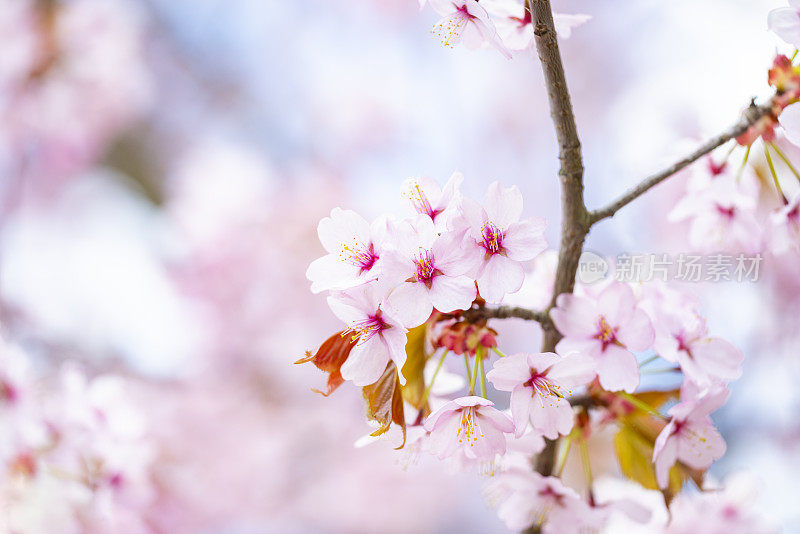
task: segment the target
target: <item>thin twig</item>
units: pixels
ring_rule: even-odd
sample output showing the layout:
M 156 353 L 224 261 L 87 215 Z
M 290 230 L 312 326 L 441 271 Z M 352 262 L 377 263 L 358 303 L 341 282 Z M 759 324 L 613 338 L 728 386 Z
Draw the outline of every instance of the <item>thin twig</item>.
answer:
M 620 209 L 665 180 L 725 143 L 741 135 L 760 119 L 773 112 L 773 101 L 771 100 L 762 105 L 751 104 L 744 112 L 738 122 L 726 131 L 712 138 L 690 154 L 663 170 L 645 179 L 638 185 L 605 207 L 591 212 L 590 217 L 590 224 L 594 224 L 603 219 L 614 216 Z

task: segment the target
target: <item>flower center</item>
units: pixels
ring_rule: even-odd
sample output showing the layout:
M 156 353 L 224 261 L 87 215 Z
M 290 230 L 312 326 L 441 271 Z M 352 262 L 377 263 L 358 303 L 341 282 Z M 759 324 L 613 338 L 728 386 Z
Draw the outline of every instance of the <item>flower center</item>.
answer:
M 540 397 L 545 398 L 551 396 L 563 397 L 559 392 L 560 387 L 548 378 L 546 374 L 540 373 L 532 369 L 530 373 L 530 379 L 523 384 L 525 386 L 533 389 L 533 394 L 538 394 Z
M 372 269 L 379 256 L 375 253 L 373 244 L 365 245 L 354 240 L 351 244 L 343 243 L 340 253 L 340 260 L 354 265 L 360 269 L 360 275 Z
M 727 207 L 717 204 L 716 208 L 719 213 L 725 217 L 729 219 L 733 219 L 737 209 L 733 206 Z
M 428 215 L 431 219 L 435 221 L 436 216 L 440 214 L 443 210 L 434 210 L 429 200 L 418 183 L 414 183 L 410 192 L 410 199 L 415 209 L 418 213 Z
M 500 252 L 504 249 L 502 245 L 504 236 L 503 232 L 499 230 L 496 226 L 490 222 L 484 224 L 482 229 L 481 236 L 482 240 L 480 244 L 485 249 L 487 254 L 492 255 Z
M 430 250 L 420 249 L 418 258 L 414 260 L 416 270 L 415 275 L 416 281 L 424 283 L 430 287 L 432 280 L 439 272 L 435 267 L 435 260 L 433 254 Z
M 465 439 L 471 448 L 478 439 L 484 437 L 479 428 L 476 421 L 476 409 L 473 405 L 465 408 L 461 411 L 461 424 L 457 431 L 457 436 L 459 443 L 464 443 Z
M 608 345 L 618 343 L 616 339 L 616 328 L 611 327 L 604 316 L 601 316 L 598 322 L 598 331 L 594 338 L 600 340 L 603 346 L 604 351 Z
M 435 34 L 440 38 L 443 45 L 452 47 L 459 42 L 464 31 L 468 23 L 475 17 L 471 15 L 465 5 L 459 6 L 454 3 L 455 12 L 443 18 L 433 26 L 431 32 Z
M 382 318 L 382 314 L 379 309 L 375 314 L 369 316 L 362 321 L 357 322 L 353 324 L 346 330 L 342 332 L 341 337 L 352 334 L 351 340 L 354 341 L 358 340 L 358 343 L 363 343 L 367 341 L 377 334 L 386 329 L 391 328 Z

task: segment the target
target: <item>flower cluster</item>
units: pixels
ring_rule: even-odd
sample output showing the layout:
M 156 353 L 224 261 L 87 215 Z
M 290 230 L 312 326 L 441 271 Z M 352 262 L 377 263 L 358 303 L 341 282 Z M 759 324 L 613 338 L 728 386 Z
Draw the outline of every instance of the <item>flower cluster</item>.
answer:
M 4 512 L 1 521 L 4 532 L 101 532 L 109 530 L 131 532 L 144 531 L 142 512 L 152 501 L 154 489 L 149 478 L 149 467 L 153 459 L 153 450 L 146 438 L 143 417 L 130 404 L 124 383 L 116 377 L 102 376 L 90 380 L 76 367 L 65 364 L 54 383 L 36 376 L 32 361 L 24 352 L 4 342 L 0 347 L 0 410 L 4 422 L 0 435 L 0 499 Z
M 341 368 L 342 377 L 361 387 L 377 382 L 390 360 L 401 370 L 406 360 L 406 335 L 408 330 L 422 325 L 435 313 L 437 317 L 469 309 L 477 297 L 490 302 L 499 302 L 505 295 L 519 290 L 524 280 L 523 262 L 530 261 L 546 248 L 544 219 L 538 218 L 522 219 L 522 195 L 516 187 L 504 188 L 496 182 L 491 185 L 482 204 L 462 196 L 458 190 L 463 177 L 456 172 L 443 188 L 428 178 L 410 178 L 402 187 L 410 216 L 401 218 L 384 216 L 370 223 L 355 212 L 336 208 L 319 225 L 319 237 L 327 253 L 309 266 L 307 273 L 314 292 L 331 291 L 327 301 L 334 314 L 347 325 L 341 336 L 350 336 L 354 344 Z M 457 336 L 458 327 L 453 327 L 451 337 Z
M 429 4 L 442 18 L 433 26 L 432 33 L 441 39 L 443 46 L 453 47 L 462 41 L 467 48 L 493 47 L 506 57 L 511 58 L 513 52 L 530 50 L 533 43 L 534 32 L 531 14 L 526 7 L 524 0 L 484 0 L 480 2 L 476 0 L 429 0 Z M 567 38 L 571 35 L 572 29 L 588 21 L 592 17 L 583 14 L 569 15 L 555 13 L 554 18 L 556 32 L 563 38 Z M 426 4 L 426 0 L 420 0 L 421 7 Z
M 589 438 L 616 428 L 620 465 L 638 464 L 628 475 L 650 489 L 660 488 L 669 501 L 686 479 L 701 480 L 705 470 L 725 452 L 725 443 L 709 416 L 727 400 L 727 383 L 741 375 L 742 354 L 726 340 L 711 335 L 693 297 L 663 283 L 635 285 L 611 280 L 592 285 L 579 285 L 573 294 L 560 294 L 546 319 L 562 335 L 553 352 L 505 354 L 498 348 L 503 338 L 491 325 L 494 304 L 520 301 L 514 294 L 531 283 L 552 292 L 553 262 L 534 260 L 545 248 L 543 219 L 522 219 L 523 203 L 519 190 L 492 183 L 482 204 L 459 194 L 462 177 L 455 173 L 443 188 L 430 179 L 408 179 L 403 186 L 409 216 L 383 216 L 370 223 L 353 212 L 337 208 L 319 224 L 319 237 L 328 254 L 314 261 L 306 272 L 314 292 L 329 290 L 328 305 L 346 326 L 300 362 L 312 362 L 330 375 L 326 396 L 347 380 L 363 388 L 370 418 L 381 425 L 371 436 L 382 435 L 393 423 L 403 430 L 404 444 L 415 454 L 425 450 L 457 469 L 474 469 L 497 477 L 487 486 L 487 494 L 510 529 L 543 523 L 551 533 L 577 522 L 585 529 L 599 528 L 617 511 L 645 523 L 650 514 L 616 501 L 600 505 L 592 499 L 593 478 L 587 478 L 588 500 L 560 479 L 573 441 L 578 444 L 587 474 L 592 472 Z M 683 387 L 670 392 L 638 391 L 642 375 L 653 372 L 649 366 L 659 358 L 670 366 L 654 372 L 683 374 Z M 546 477 L 532 471 L 526 458 L 542 450 L 545 439 L 564 438 L 555 477 Z M 464 358 L 464 378 L 456 387 L 444 390 L 436 384 L 447 359 Z M 504 411 L 486 385 L 507 394 Z M 668 401 L 678 401 L 666 412 L 661 409 Z

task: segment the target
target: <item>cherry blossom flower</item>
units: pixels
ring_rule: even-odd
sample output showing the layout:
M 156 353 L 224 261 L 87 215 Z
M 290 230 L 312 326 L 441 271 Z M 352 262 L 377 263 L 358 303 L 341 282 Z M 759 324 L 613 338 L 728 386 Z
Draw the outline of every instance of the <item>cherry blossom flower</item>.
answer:
M 555 348 L 560 355 L 575 352 L 587 355 L 594 359 L 595 371 L 603 388 L 613 391 L 622 390 L 634 392 L 639 383 L 638 363 L 632 351 L 641 351 L 650 347 L 654 339 L 654 331 L 650 320 L 646 313 L 637 307 L 632 290 L 627 284 L 613 282 L 594 299 L 586 296 L 563 294 L 557 298 L 557 307 L 551 311 L 551 316 L 558 330 L 564 337 Z
M 394 361 L 398 369 L 402 369 L 406 359 L 405 347 L 407 330 L 391 308 L 385 305 L 385 291 L 377 281 L 328 298 L 328 304 L 335 315 L 349 326 L 343 335 L 352 335 L 352 339 L 357 341 L 340 370 L 341 376 L 346 380 L 351 380 L 356 386 L 364 386 L 372 384 L 380 378 L 390 360 Z M 399 372 L 401 384 L 405 385 L 405 378 Z
M 386 234 L 386 220 L 379 219 L 370 224 L 362 217 L 353 211 L 334 208 L 330 216 L 321 220 L 318 227 L 318 234 L 321 242 L 328 254 L 312 262 L 305 274 L 312 283 L 311 289 L 315 294 L 325 290 L 342 290 L 377 279 L 380 269 L 380 246 Z
M 463 180 L 463 175 L 455 171 L 442 189 L 435 180 L 427 177 L 413 177 L 406 180 L 403 184 L 403 195 L 409 202 L 415 213 L 426 215 L 432 220 L 438 231 L 446 230 L 449 220 L 458 213 L 461 199 L 459 188 Z
M 569 402 L 565 397 L 571 393 L 570 388 L 581 386 L 589 382 L 595 375 L 593 361 L 587 356 L 575 354 L 565 357 L 552 353 L 529 354 L 519 353 L 498 360 L 491 371 L 487 374 L 487 378 L 499 391 L 511 391 L 511 409 L 517 437 L 523 436 L 529 418 L 533 427 L 549 439 L 556 439 L 559 434 L 566 435 L 571 431 L 574 421 L 574 414 Z
M 480 48 L 484 43 L 491 45 L 507 58 L 511 59 L 511 54 L 499 38 L 494 24 L 485 9 L 475 0 L 430 0 L 430 6 L 443 17 L 433 27 L 432 32 L 441 38 L 443 45 L 452 47 L 463 41 L 467 48 L 474 49 Z
M 450 312 L 469 308 L 476 296 L 475 281 L 464 275 L 459 236 L 451 233 L 439 236 L 430 217 L 421 214 L 413 223 L 408 223 L 398 234 L 394 249 L 385 255 L 383 272 L 385 279 L 401 281 L 390 294 L 389 301 L 408 328 L 415 327 L 427 320 L 434 308 L 441 312 Z
M 464 237 L 465 262 L 475 276 L 480 294 L 486 301 L 494 303 L 500 302 L 504 295 L 518 291 L 524 280 L 524 270 L 521 262 L 532 260 L 547 247 L 543 234 L 546 224 L 543 218 L 535 217 L 520 221 L 523 207 L 522 195 L 517 187 L 502 188 L 498 182 L 493 182 L 488 189 L 483 206 L 470 199 L 464 199 L 462 224 L 466 225 L 466 233 Z
M 670 521 L 664 530 L 664 534 L 693 534 L 699 532 L 714 534 L 776 534 L 781 530 L 772 521 L 765 517 L 757 507 L 761 485 L 754 475 L 747 473 L 737 473 L 727 477 L 723 487 L 704 487 L 703 491 L 694 493 L 683 492 L 676 496 L 670 507 Z
M 714 427 L 710 414 L 725 403 L 729 394 L 727 389 L 719 385 L 700 391 L 689 382 L 685 382 L 682 391 L 682 402 L 671 408 L 668 413 L 672 417 L 655 441 L 653 456 L 657 480 L 660 487 L 664 488 L 668 485 L 669 471 L 675 462 L 679 461 L 694 469 L 705 469 L 725 453 L 726 445 L 718 430 Z
M 785 7 L 773 9 L 768 15 L 768 28 L 782 39 L 795 47 L 800 47 L 800 0 L 788 0 L 789 7 Z
M 490 0 L 485 2 L 486 9 L 496 24 L 497 30 L 503 42 L 512 50 L 518 51 L 531 49 L 533 44 L 533 26 L 530 12 L 525 9 L 523 0 Z M 591 19 L 591 15 L 577 14 L 567 14 L 553 13 L 555 29 L 559 37 L 566 39 L 571 36 L 572 29 L 581 25 Z
M 509 417 L 493 407 L 494 403 L 484 398 L 476 396 L 467 396 L 450 401 L 428 417 L 423 427 L 430 432 L 429 449 L 442 460 L 460 452 L 467 458 L 475 460 L 493 461 L 496 454 L 503 454 L 506 450 L 506 440 L 504 434 L 514 432 L 514 425 Z
M 749 183 L 742 183 L 726 166 L 720 173 L 710 176 L 694 175 L 699 177 L 690 183 L 686 196 L 676 204 L 668 217 L 670 221 L 689 221 L 690 225 L 688 238 L 690 244 L 698 250 L 706 252 L 732 251 L 757 252 L 761 248 L 761 235 L 760 226 L 755 216 L 756 210 L 755 196 Z
M 675 314 L 662 314 L 656 324 L 658 325 L 654 348 L 662 358 L 678 364 L 687 377 L 699 385 L 707 386 L 718 381 L 727 382 L 741 377 L 741 366 L 744 356 L 739 350 L 726 340 L 716 337 L 709 337 L 705 320 L 696 313 L 679 315 Z
M 797 194 L 794 199 L 784 206 L 771 214 L 770 221 L 772 229 L 770 233 L 770 248 L 773 253 L 780 254 L 790 251 L 796 251 L 800 246 L 800 194 Z
M 578 524 L 585 523 L 591 513 L 589 507 L 572 488 L 564 486 L 560 479 L 552 476 L 546 477 L 526 469 L 512 468 L 498 476 L 486 485 L 484 493 L 491 504 L 497 507 L 498 516 L 509 529 L 517 531 L 523 530 L 533 525 L 542 525 L 542 533 L 549 534 L 579 531 Z

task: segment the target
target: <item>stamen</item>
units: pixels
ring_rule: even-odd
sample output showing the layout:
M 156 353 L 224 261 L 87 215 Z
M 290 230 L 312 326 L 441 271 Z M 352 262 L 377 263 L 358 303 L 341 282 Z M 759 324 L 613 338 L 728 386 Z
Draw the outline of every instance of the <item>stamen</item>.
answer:
M 353 239 L 352 243 L 344 243 L 342 244 L 339 256 L 340 261 L 350 263 L 360 268 L 361 273 L 368 272 L 380 257 L 375 253 L 373 244 L 365 245 Z
M 488 254 L 494 254 L 499 252 L 502 250 L 503 234 L 499 229 L 490 222 L 483 224 L 481 235 L 482 233 L 482 240 L 481 244 L 485 249 Z
M 375 315 L 371 315 L 365 320 L 355 323 L 341 333 L 342 337 L 352 334 L 351 341 L 355 342 L 357 340 L 359 344 L 366 342 L 375 335 L 386 329 L 391 327 L 385 323 L 381 317 L 381 313 L 379 310 Z
M 432 251 L 420 248 L 418 258 L 414 260 L 416 268 L 416 272 L 415 277 L 418 282 L 429 283 L 436 274 L 435 261 Z
M 443 18 L 433 26 L 431 33 L 435 34 L 440 38 L 443 45 L 452 47 L 459 42 L 467 25 L 474 17 L 467 10 L 466 6 L 456 7 L 455 12 Z

